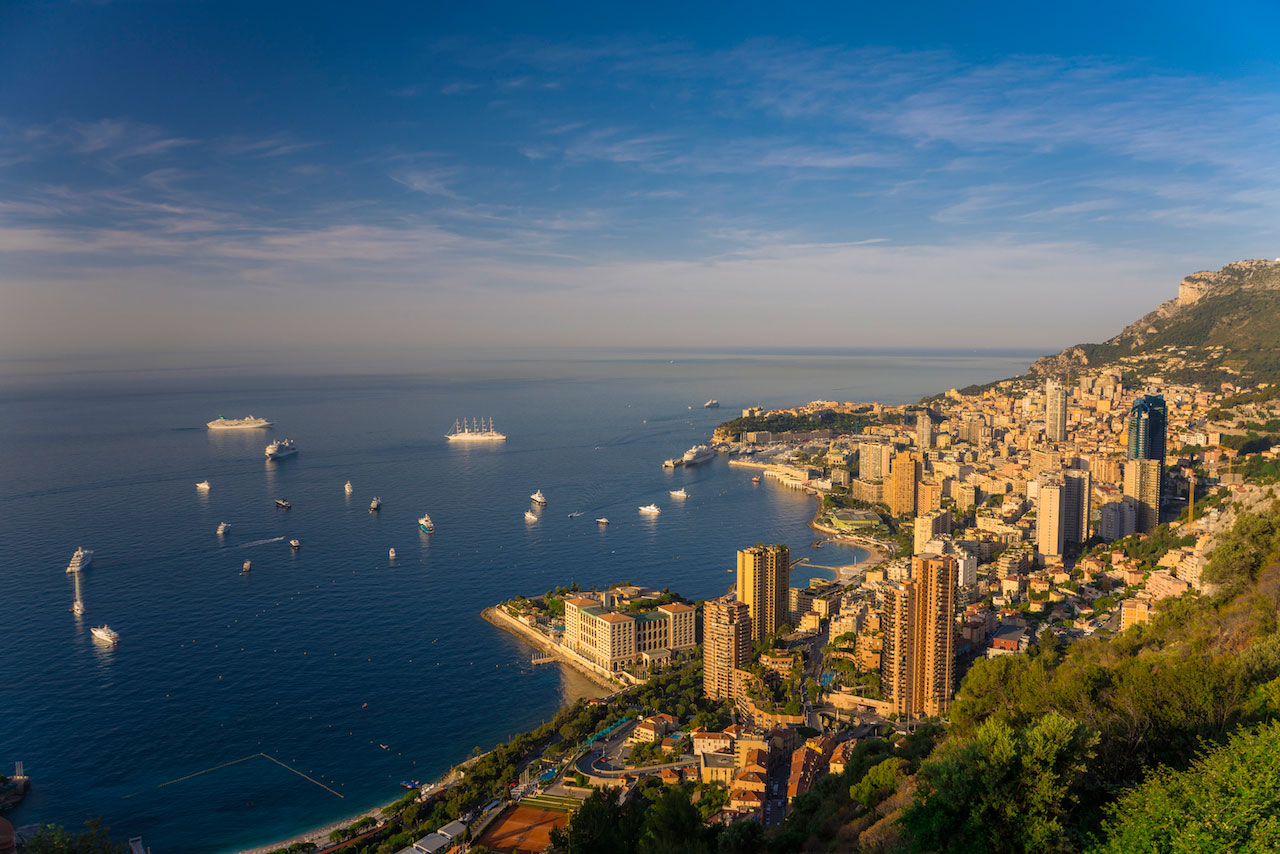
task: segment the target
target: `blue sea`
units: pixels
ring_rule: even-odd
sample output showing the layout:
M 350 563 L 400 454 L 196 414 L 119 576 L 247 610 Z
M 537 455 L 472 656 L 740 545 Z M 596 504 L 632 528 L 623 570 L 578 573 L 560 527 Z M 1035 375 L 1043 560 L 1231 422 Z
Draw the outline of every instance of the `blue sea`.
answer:
M 814 399 L 912 401 L 941 390 L 1020 374 L 1034 353 L 679 353 L 547 352 L 533 358 L 448 356 L 342 362 L 212 359 L 204 364 L 6 363 L 0 370 L 0 769 L 22 759 L 35 787 L 24 803 L 5 816 L 16 825 L 49 821 L 75 826 L 96 814 L 119 836 L 141 835 L 154 852 L 222 852 L 269 843 L 394 799 L 401 779 L 432 780 L 470 754 L 544 721 L 566 702 L 597 689 L 560 665 L 530 667 L 530 647 L 480 619 L 482 607 L 575 581 L 585 589 L 625 580 L 701 599 L 722 594 L 733 580 L 735 550 L 759 542 L 784 542 L 819 565 L 853 562 L 856 549 L 811 550 L 814 500 L 717 461 L 688 470 L 660 468 L 748 405 L 792 405 Z M 494 447 L 450 445 L 442 436 L 461 417 L 491 417 L 510 440 Z M 97 552 L 82 581 L 86 615 L 72 615 L 73 577 L 63 570 L 80 544 Z M 252 413 L 275 422 L 270 430 L 213 432 L 205 421 Z M 300 453 L 280 462 L 263 459 L 267 441 L 294 438 Z M 88 629 L 106 622 L 121 635 L 115 648 L 93 641 Z M 536 488 L 549 498 L 536 524 L 522 517 Z M 428 511 L 436 533 L 419 534 L 415 520 Z M 663 511 L 643 518 L 636 508 L 654 501 Z M 690 497 L 678 502 L 668 492 L 683 485 Z M 824 573 L 801 568 L 796 583 Z

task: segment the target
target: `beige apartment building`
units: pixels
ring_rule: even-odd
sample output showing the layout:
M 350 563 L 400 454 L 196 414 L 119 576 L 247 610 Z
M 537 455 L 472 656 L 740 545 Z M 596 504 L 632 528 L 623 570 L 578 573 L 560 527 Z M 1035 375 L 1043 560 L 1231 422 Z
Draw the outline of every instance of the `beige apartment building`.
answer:
M 703 607 L 704 639 L 703 649 L 704 695 L 711 700 L 734 699 L 734 671 L 750 662 L 752 639 L 752 620 L 746 603 L 726 598 L 706 601 Z
M 950 708 L 954 675 L 954 619 L 957 566 L 954 557 L 939 555 L 920 555 L 912 558 L 912 578 L 886 589 L 882 614 L 883 642 L 881 653 L 881 685 L 888 695 L 897 714 L 914 717 L 942 715 Z
M 587 596 L 565 600 L 565 628 L 563 645 L 602 668 L 614 672 L 646 657 L 659 658 L 695 647 L 695 607 L 682 603 L 659 605 L 656 611 L 635 615 L 610 611 L 602 601 Z
M 780 626 L 787 623 L 790 617 L 789 592 L 790 561 L 788 547 L 784 545 L 757 546 L 737 551 L 737 599 L 747 605 L 751 619 L 751 636 L 754 641 L 774 634 Z

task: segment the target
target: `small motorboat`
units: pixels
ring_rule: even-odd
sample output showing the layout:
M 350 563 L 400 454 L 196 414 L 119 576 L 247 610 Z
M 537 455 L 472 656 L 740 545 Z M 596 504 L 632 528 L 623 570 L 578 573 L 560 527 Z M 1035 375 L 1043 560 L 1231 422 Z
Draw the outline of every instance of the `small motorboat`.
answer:
M 580 510 L 576 511 L 567 514 L 568 518 L 575 518 L 584 514 L 585 511 Z
M 289 540 L 290 547 L 294 550 L 298 550 L 300 547 L 300 542 L 297 538 Z
M 757 484 L 762 483 L 762 478 L 759 476 L 753 476 L 751 479 L 752 483 Z
M 347 481 L 344 486 L 345 494 L 350 495 L 353 493 L 353 487 L 350 481 Z
M 389 548 L 388 555 L 390 560 L 396 560 L 396 550 L 393 548 Z
M 246 559 L 243 564 L 241 572 L 244 573 L 249 573 L 251 570 L 251 560 Z
M 597 524 L 602 526 L 606 526 L 610 524 L 608 517 L 600 517 L 595 520 Z
M 524 518 L 526 522 L 537 522 L 539 517 L 536 514 L 529 510 L 524 511 Z
M 221 536 L 226 534 L 229 530 L 229 523 L 224 521 L 220 522 L 216 530 L 217 535 Z
M 686 491 L 683 487 L 677 490 L 671 490 L 669 494 L 674 498 L 683 499 L 688 497 Z
M 285 509 L 290 509 L 291 507 L 290 502 L 284 499 L 276 499 L 275 503 L 278 508 Z
M 377 512 L 381 510 L 382 503 L 379 497 L 374 497 L 371 502 L 369 508 L 369 512 Z
M 210 490 L 211 486 L 210 482 L 208 480 L 204 480 L 196 484 L 196 488 L 201 491 L 206 491 Z

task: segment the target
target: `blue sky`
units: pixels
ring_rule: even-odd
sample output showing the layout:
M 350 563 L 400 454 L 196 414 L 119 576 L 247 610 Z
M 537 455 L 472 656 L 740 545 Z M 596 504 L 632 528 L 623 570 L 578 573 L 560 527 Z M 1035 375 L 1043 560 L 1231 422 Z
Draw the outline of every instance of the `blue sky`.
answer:
M 1280 70 L 1273 40 L 1280 16 L 1274 4 L 1164 4 L 1157 14 L 1135 4 L 942 4 L 821 6 L 657 4 L 621 11 L 616 5 L 160 2 L 0 4 L 0 354 L 205 349 L 520 345 L 1055 347 L 1104 338 L 1173 294 L 1182 275 L 1242 258 L 1280 256 Z

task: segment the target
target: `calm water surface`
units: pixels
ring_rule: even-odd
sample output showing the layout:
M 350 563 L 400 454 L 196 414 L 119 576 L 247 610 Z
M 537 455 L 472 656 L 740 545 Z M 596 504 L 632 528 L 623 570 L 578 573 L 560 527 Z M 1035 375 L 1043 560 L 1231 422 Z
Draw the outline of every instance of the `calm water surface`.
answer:
M 734 550 L 758 541 L 783 542 L 819 563 L 851 562 L 857 549 L 810 550 L 813 499 L 750 479 L 721 460 L 686 471 L 659 468 L 745 406 L 792 404 L 818 398 L 905 402 L 952 387 L 1010 376 L 1026 368 L 1028 355 L 692 355 L 434 363 L 369 375 L 226 367 L 185 371 L 11 371 L 0 379 L 0 750 L 0 765 L 23 759 L 36 787 L 10 821 L 75 824 L 99 814 L 117 834 L 142 834 L 155 852 L 220 852 L 282 838 L 394 798 L 399 779 L 432 779 L 468 754 L 537 724 L 592 686 L 560 666 L 529 667 L 530 648 L 479 618 L 480 609 L 499 600 L 575 581 L 585 588 L 626 580 L 701 598 L 722 594 L 733 578 Z M 441 436 L 461 416 L 491 416 L 510 441 L 491 447 L 449 445 Z M 63 570 L 77 544 L 97 551 L 82 579 L 86 615 L 71 615 L 73 581 Z M 205 421 L 250 413 L 275 421 L 270 431 L 209 432 Z M 281 436 L 296 439 L 300 453 L 285 461 L 265 462 L 262 447 Z M 550 500 L 537 524 L 524 521 L 529 494 L 540 487 Z M 122 636 L 115 649 L 93 641 L 88 628 L 106 622 Z M 433 536 L 419 535 L 415 520 L 426 510 L 438 526 Z M 663 509 L 657 518 L 640 517 L 635 508 L 653 501 Z M 682 485 L 690 497 L 678 503 L 667 492 Z M 232 525 L 228 537 L 214 535 L 220 520 Z M 374 495 L 384 502 L 380 514 L 367 511 Z M 701 408 L 713 396 L 722 409 Z

